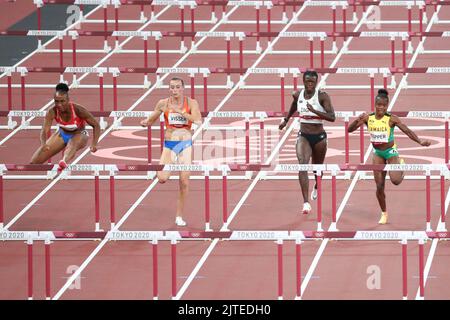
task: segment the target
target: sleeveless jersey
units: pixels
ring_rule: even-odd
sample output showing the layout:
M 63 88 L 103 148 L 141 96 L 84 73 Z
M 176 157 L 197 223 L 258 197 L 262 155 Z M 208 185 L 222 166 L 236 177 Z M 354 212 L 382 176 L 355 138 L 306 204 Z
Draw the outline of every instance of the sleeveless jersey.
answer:
M 319 91 L 320 90 L 316 89 L 314 95 L 309 99 L 304 99 L 304 88 L 300 93 L 297 104 L 297 110 L 300 116 L 300 122 L 302 123 L 323 124 L 323 119 L 311 112 L 307 108 L 307 103 L 313 106 L 314 109 L 321 112 L 326 112 L 324 108 L 321 105 L 319 101 Z
M 67 131 L 74 131 L 85 128 L 85 120 L 80 118 L 76 113 L 75 110 L 74 106 L 71 102 L 70 104 L 71 113 L 71 117 L 69 121 L 64 121 L 61 117 L 58 108 L 55 108 L 56 113 L 55 118 L 55 120 L 58 126 L 63 129 Z
M 392 114 L 387 113 L 380 119 L 376 119 L 375 113 L 370 113 L 367 124 L 368 128 L 368 131 L 370 135 L 370 140 L 374 145 L 378 145 L 388 143 L 394 140 L 394 128 L 390 127 L 389 122 Z
M 190 130 L 192 125 L 192 122 L 188 120 L 180 114 L 176 112 L 169 110 L 168 110 L 164 112 L 164 114 L 165 124 L 166 128 L 182 128 Z M 187 96 L 186 98 L 185 96 L 183 105 L 182 110 L 187 113 L 190 113 L 190 110 Z M 169 99 L 167 105 L 169 104 L 170 98 Z

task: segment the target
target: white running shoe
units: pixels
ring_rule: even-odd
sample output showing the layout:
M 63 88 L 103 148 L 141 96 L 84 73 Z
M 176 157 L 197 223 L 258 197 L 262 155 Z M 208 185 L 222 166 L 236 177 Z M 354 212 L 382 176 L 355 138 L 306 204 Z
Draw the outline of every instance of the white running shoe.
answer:
M 311 194 L 311 200 L 313 200 L 313 201 L 317 199 L 318 195 L 318 192 L 316 187 L 315 185 Z
M 188 224 L 181 218 L 183 217 L 177 216 L 175 222 L 177 226 L 185 226 Z
M 305 202 L 303 206 L 303 208 L 302 213 L 304 214 L 308 214 L 310 213 L 312 209 L 310 204 L 307 202 Z

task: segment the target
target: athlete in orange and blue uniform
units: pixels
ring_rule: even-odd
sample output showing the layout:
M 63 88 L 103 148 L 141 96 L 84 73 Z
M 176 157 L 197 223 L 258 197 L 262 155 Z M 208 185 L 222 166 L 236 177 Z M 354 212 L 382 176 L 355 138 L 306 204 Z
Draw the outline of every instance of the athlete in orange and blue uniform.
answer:
M 45 118 L 40 137 L 41 145 L 34 153 L 31 160 L 30 164 L 42 164 L 66 147 L 63 158 L 59 163 L 59 171 L 63 170 L 74 157 L 77 151 L 87 146 L 88 134 L 85 128 L 86 123 L 93 127 L 93 137 L 90 149 L 92 152 L 96 152 L 100 131 L 100 127 L 98 122 L 89 111 L 82 106 L 74 103 L 69 100 L 69 88 L 65 83 L 61 83 L 56 86 L 54 98 L 55 106 L 49 109 Z M 54 119 L 59 129 L 47 139 L 50 134 L 51 126 Z
M 387 112 L 389 101 L 388 92 L 384 89 L 379 89 L 375 102 L 375 112 L 368 115 L 364 113 L 349 125 L 348 131 L 353 132 L 363 124 L 367 125 L 371 142 L 374 148 L 373 159 L 373 164 L 397 164 L 404 163 L 403 159 L 400 159 L 394 139 L 394 127 L 398 127 L 402 131 L 412 140 L 423 146 L 431 146 L 430 140 L 422 140 L 401 121 L 398 117 Z M 386 171 L 374 171 L 374 177 L 377 187 L 376 195 L 382 212 L 379 224 L 386 224 L 388 217 L 386 205 L 385 186 Z M 389 173 L 391 182 L 395 185 L 399 185 L 403 180 L 404 172 L 400 171 L 390 171 Z
M 169 108 L 169 104 L 173 104 L 172 98 L 167 99 L 167 104 L 166 109 L 164 112 L 164 117 L 166 130 L 184 129 L 190 131 L 192 126 L 192 121 L 188 120 L 183 114 L 190 114 L 189 102 L 187 97 L 184 97 L 184 100 L 181 114 Z M 164 147 L 169 149 L 175 153 L 175 155 L 178 155 L 186 149 L 192 146 L 192 139 L 184 140 L 164 140 Z
M 184 81 L 180 78 L 171 78 L 169 86 L 171 94 L 169 98 L 160 100 L 157 104 L 153 113 L 146 119 L 141 121 L 141 126 L 151 126 L 164 113 L 165 128 L 164 147 L 161 155 L 160 164 L 172 164 L 176 162 L 180 164 L 192 164 L 192 124 L 200 125 L 202 119 L 199 106 L 196 100 L 184 96 Z M 177 203 L 176 216 L 175 224 L 179 226 L 186 226 L 186 222 L 183 219 L 183 215 L 185 200 L 188 193 L 190 171 L 180 171 L 180 191 Z M 160 183 L 164 183 L 170 178 L 170 171 L 158 171 L 157 176 Z

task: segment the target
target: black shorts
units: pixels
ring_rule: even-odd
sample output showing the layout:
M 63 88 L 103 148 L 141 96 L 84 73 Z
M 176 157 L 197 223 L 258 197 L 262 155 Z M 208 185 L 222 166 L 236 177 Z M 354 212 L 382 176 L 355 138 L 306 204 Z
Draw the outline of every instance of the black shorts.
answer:
M 307 140 L 311 147 L 312 148 L 319 142 L 325 139 L 327 139 L 327 135 L 325 131 L 324 132 L 316 134 L 307 134 L 299 131 L 298 138 L 301 136 L 305 138 Z

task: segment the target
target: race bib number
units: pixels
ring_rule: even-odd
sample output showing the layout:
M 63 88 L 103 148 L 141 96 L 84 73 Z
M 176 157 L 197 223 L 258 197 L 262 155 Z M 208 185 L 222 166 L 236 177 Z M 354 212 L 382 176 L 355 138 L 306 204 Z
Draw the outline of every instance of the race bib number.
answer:
M 187 125 L 188 122 L 187 119 L 180 114 L 178 113 L 169 113 L 168 116 L 168 120 L 170 125 L 178 126 Z
M 388 141 L 388 137 L 387 133 L 382 133 L 376 132 L 378 133 L 371 133 L 371 142 L 374 143 L 387 143 Z

